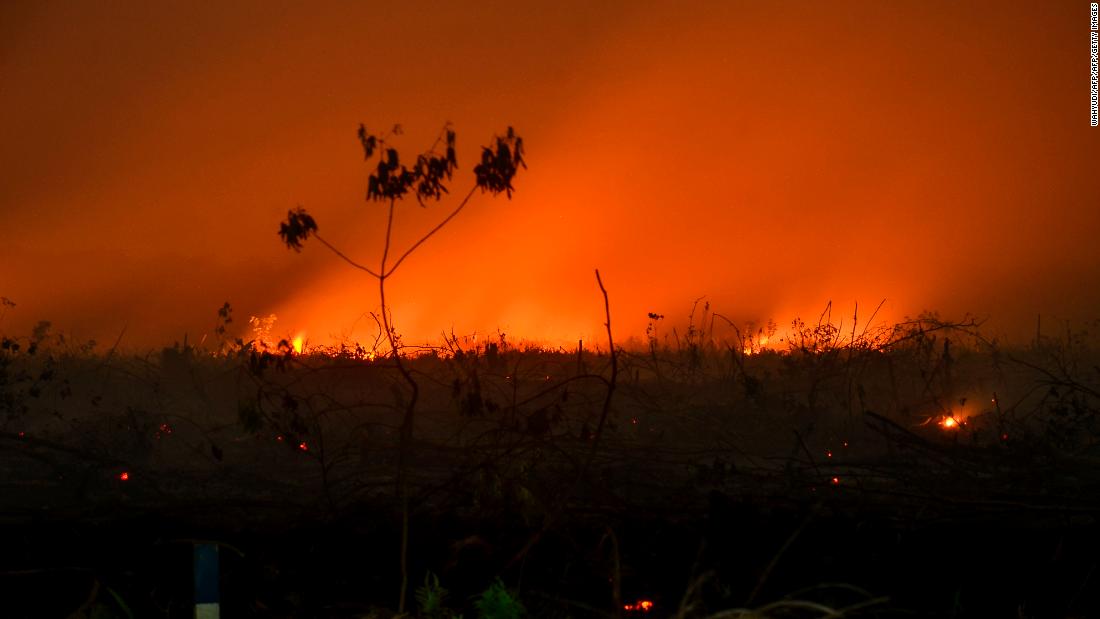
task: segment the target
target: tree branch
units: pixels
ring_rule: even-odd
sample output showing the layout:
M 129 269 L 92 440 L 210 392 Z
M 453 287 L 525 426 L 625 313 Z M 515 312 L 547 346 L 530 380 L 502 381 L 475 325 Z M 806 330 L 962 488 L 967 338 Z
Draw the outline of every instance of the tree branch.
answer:
M 442 221 L 415 243 L 399 257 L 389 271 L 382 273 L 387 277 L 392 274 L 403 261 L 414 251 L 448 223 L 452 219 L 461 212 L 475 192 L 478 186 L 474 185 L 468 193 L 454 211 L 453 211 Z
M 385 237 L 384 247 L 380 265 L 381 276 L 378 276 L 380 280 L 388 276 L 386 269 L 386 265 L 391 243 L 392 227 L 395 208 L 395 200 L 391 198 L 388 212 L 387 227 Z M 383 296 L 383 318 L 385 318 L 384 294 Z
M 380 278 L 380 275 L 371 269 L 356 262 L 350 258 L 324 239 L 318 234 L 314 233 L 314 237 L 330 250 L 349 264 L 354 267 L 363 271 L 376 278 Z

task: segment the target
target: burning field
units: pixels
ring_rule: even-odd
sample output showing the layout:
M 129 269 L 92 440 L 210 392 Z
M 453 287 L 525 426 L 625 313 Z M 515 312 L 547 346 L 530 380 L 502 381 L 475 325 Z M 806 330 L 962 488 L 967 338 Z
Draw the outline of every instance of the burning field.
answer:
M 1100 617 L 1100 343 L 1095 322 L 1100 306 L 1095 117 L 1090 118 L 1088 60 L 1098 26 L 1088 3 L 918 2 L 591 1 L 418 3 L 69 2 L 0 2 L 1 41 L 0 353 L 0 617 L 85 619 L 215 617 L 374 619 L 673 619 L 916 617 Z
M 897 616 L 914 612 L 922 616 L 1085 616 L 1100 610 L 1093 594 L 1100 490 L 1097 349 L 1087 334 L 1038 339 L 1029 347 L 1003 348 L 983 338 L 977 324 L 924 317 L 869 333 L 795 321 L 789 331 L 741 329 L 729 340 L 703 327 L 673 338 L 651 331 L 648 344 L 632 349 L 548 349 L 457 337 L 402 362 L 417 386 L 414 394 L 386 349 L 351 346 L 320 348 L 289 339 L 179 344 L 142 357 L 84 348 L 41 327 L 31 336 L 5 338 L 2 353 L 2 518 L 10 540 L 0 583 L 33 616 L 191 616 L 189 546 L 198 539 L 222 547 L 222 606 L 230 616 L 362 617 L 390 613 L 400 589 L 413 612 L 429 617 L 422 597 L 448 589 L 448 612 L 477 614 L 496 578 L 510 586 L 500 592 L 535 616 L 706 616 L 741 608 L 746 616 Z M 416 414 L 410 428 L 405 414 L 415 396 Z

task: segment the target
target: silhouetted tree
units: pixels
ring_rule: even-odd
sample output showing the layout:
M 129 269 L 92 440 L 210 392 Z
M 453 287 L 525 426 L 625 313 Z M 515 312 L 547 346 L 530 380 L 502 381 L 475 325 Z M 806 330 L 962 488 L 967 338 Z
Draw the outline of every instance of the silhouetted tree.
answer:
M 288 211 L 287 220 L 280 225 L 279 235 L 290 250 L 301 251 L 304 242 L 312 236 L 350 265 L 378 280 L 381 318 L 394 363 L 410 390 L 401 427 L 397 489 L 402 505 L 402 535 L 400 557 L 401 584 L 398 611 L 403 614 L 408 585 L 407 564 L 408 534 L 408 491 L 407 468 L 419 387 L 416 381 L 402 361 L 399 340 L 387 307 L 385 284 L 404 260 L 461 212 L 478 189 L 495 196 L 503 192 L 510 199 L 514 188 L 512 182 L 521 167 L 525 169 L 523 141 L 510 126 L 503 136 L 495 136 L 489 145 L 482 147 L 480 163 L 473 168 L 475 182 L 456 207 L 438 224 L 390 263 L 390 251 L 396 205 L 411 193 L 420 205 L 443 198 L 458 166 L 455 147 L 456 135 L 450 125 L 445 126 L 430 149 L 418 156 L 410 168 L 402 162 L 399 152 L 388 144 L 386 138 L 402 134 L 399 124 L 385 135 L 372 134 L 361 123 L 357 134 L 367 162 L 375 161 L 367 184 L 366 201 L 388 204 L 387 221 L 381 259 L 376 270 L 353 260 L 322 237 L 315 219 L 301 207 Z

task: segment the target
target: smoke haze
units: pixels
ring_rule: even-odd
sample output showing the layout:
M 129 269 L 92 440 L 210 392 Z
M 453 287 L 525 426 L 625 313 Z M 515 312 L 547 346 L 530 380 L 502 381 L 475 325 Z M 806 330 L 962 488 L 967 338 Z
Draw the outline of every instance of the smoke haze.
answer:
M 455 6 L 334 5 L 325 9 L 272 2 L 211 7 L 182 3 L 6 3 L 0 10 L 0 122 L 4 145 L 0 152 L 0 294 L 16 303 L 0 321 L 0 331 L 23 334 L 42 318 L 77 336 L 143 349 L 212 333 L 221 303 L 231 302 L 239 330 L 251 315 L 278 314 L 278 329 L 324 343 L 331 337 L 372 338 L 377 285 L 312 242 L 300 254 L 287 250 L 275 233 L 287 210 L 301 204 L 315 216 L 325 237 L 365 264 L 378 263 L 385 207 L 363 201 L 368 171 L 354 133 L 360 121 L 378 132 L 400 123 L 406 132 L 395 141 L 407 157 L 429 145 L 447 120 L 458 132 L 460 167 L 451 194 L 465 195 L 478 147 L 512 124 L 525 139 L 530 169 L 517 176 L 513 200 L 478 195 L 463 214 L 403 264 L 389 291 L 397 327 L 410 343 L 437 338 L 441 331 L 496 333 L 556 344 L 599 335 L 604 313 L 592 269 L 599 268 L 608 287 L 618 337 L 642 336 L 651 311 L 682 322 L 698 297 L 737 322 L 815 318 L 829 300 L 848 317 L 857 301 L 863 317 L 884 298 L 883 321 L 936 309 L 943 317 L 988 316 L 993 331 L 1026 338 L 1038 316 L 1079 321 L 1100 317 L 1100 210 L 1096 191 L 1100 133 L 1088 125 L 1088 3 L 918 2 L 767 3 L 561 2 L 536 4 L 478 1 Z M 421 208 L 412 201 L 399 207 L 395 244 L 401 249 L 433 226 L 455 202 Z

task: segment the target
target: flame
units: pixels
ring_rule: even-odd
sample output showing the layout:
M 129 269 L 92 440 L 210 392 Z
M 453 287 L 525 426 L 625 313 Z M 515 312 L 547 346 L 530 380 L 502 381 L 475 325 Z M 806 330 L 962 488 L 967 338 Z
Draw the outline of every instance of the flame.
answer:
M 304 338 L 301 334 L 293 338 L 292 343 L 292 347 L 296 355 L 297 354 L 301 354 L 303 349 Z
M 744 355 L 748 356 L 762 352 L 767 346 L 770 340 L 770 338 L 766 335 L 761 334 L 755 340 L 750 336 L 744 345 L 743 350 Z
M 650 611 L 654 606 L 654 602 L 643 599 L 634 604 L 628 604 L 624 605 L 624 611 L 636 611 L 646 613 Z
M 938 423 L 939 426 L 946 430 L 957 430 L 962 427 L 967 425 L 966 418 L 957 414 L 952 415 L 945 415 Z
M 960 406 L 951 408 L 944 411 L 939 415 L 929 418 L 928 422 L 933 422 L 938 426 L 944 430 L 951 431 L 957 431 L 969 425 L 969 419 L 974 413 L 965 406 L 965 402 L 960 402 Z

